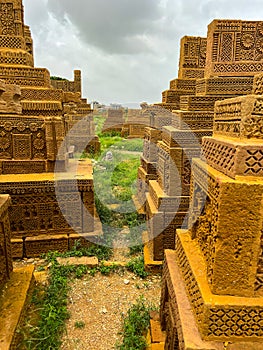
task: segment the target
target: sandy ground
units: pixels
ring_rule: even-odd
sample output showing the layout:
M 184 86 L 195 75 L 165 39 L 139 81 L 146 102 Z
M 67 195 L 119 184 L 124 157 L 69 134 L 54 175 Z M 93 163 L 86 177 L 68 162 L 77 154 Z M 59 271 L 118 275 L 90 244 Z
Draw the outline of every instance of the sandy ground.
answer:
M 158 307 L 160 300 L 160 276 L 150 276 L 143 280 L 132 273 L 126 271 L 123 273 L 114 273 L 109 276 L 105 276 L 98 274 L 94 277 L 87 275 L 80 280 L 75 280 L 71 284 L 71 290 L 69 294 L 68 308 L 70 312 L 71 316 L 67 323 L 67 332 L 63 338 L 62 350 L 108 350 L 115 349 L 116 340 L 121 340 L 121 335 L 117 334 L 122 330 L 123 319 L 131 305 L 143 294 L 144 298 Z M 80 321 L 84 324 L 84 328 L 77 328 L 75 323 Z

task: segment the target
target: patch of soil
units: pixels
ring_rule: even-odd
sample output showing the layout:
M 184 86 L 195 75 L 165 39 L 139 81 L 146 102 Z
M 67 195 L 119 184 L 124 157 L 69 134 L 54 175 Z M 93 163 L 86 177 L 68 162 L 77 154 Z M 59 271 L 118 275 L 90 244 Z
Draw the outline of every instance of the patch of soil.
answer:
M 98 274 L 93 277 L 89 275 L 84 276 L 81 280 L 75 280 L 70 284 L 71 289 L 68 300 L 68 309 L 71 315 L 70 319 L 67 322 L 67 333 L 64 335 L 61 350 L 110 350 L 115 349 L 115 345 L 117 341 L 121 341 L 121 336 L 119 333 L 122 329 L 124 317 L 131 305 L 135 303 L 142 294 L 146 300 L 158 307 L 160 301 L 161 279 L 160 275 L 152 275 L 142 279 L 127 271 L 119 273 L 114 273 L 109 276 L 105 276 Z M 84 328 L 77 328 L 76 322 L 84 324 Z

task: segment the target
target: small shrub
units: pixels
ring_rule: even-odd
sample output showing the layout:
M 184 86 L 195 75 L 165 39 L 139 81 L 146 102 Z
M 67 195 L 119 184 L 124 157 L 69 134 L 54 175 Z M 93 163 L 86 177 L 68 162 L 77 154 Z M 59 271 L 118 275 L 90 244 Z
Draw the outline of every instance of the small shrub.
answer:
M 106 267 L 103 263 L 98 267 L 98 271 L 99 270 L 101 274 L 105 275 L 109 275 L 110 273 L 115 271 L 119 269 L 119 266 L 115 264 L 114 264 L 107 266 Z
M 149 313 L 151 309 L 150 305 L 146 305 L 145 299 L 141 296 L 136 302 L 129 310 L 127 316 L 124 320 L 123 332 L 122 330 L 121 334 L 123 335 L 123 339 L 122 344 L 117 344 L 116 347 L 119 350 L 145 350 L 147 346 L 147 343 L 145 338 L 146 332 L 149 327 L 150 319 Z
M 143 256 L 139 256 L 139 257 L 134 258 L 129 261 L 126 265 L 127 269 L 132 272 L 136 274 L 138 276 L 142 278 L 146 278 L 148 275 L 147 271 L 145 271 L 144 264 L 144 260 Z
M 96 245 L 94 244 L 89 247 L 81 247 L 80 245 L 80 241 L 76 241 L 76 242 L 72 250 L 62 253 L 55 251 L 51 251 L 44 255 L 44 258 L 46 258 L 48 262 L 56 262 L 56 258 L 59 257 L 70 257 L 95 256 L 97 257 L 99 261 L 104 260 L 108 260 L 112 255 L 112 249 L 107 246 L 101 245 Z
M 85 327 L 85 322 L 83 321 L 76 321 L 74 325 L 75 327 L 76 328 L 77 328 L 81 329 Z

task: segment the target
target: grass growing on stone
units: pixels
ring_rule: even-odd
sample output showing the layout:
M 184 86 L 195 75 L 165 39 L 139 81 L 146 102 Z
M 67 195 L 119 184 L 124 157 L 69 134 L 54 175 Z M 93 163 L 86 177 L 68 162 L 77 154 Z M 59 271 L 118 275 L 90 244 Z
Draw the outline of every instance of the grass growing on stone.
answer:
M 72 266 L 60 266 L 57 264 L 52 264 L 49 273 L 48 285 L 45 287 L 37 287 L 34 292 L 31 302 L 30 311 L 32 308 L 36 315 L 33 315 L 25 326 L 20 332 L 22 333 L 24 338 L 17 348 L 31 350 L 35 349 L 48 350 L 55 350 L 60 348 L 61 342 L 61 336 L 65 329 L 65 321 L 69 318 L 69 314 L 67 310 L 67 297 L 69 289 L 68 284 L 68 279 L 74 270 Z
M 51 251 L 45 255 L 45 257 L 49 262 L 53 262 L 58 257 L 65 257 L 63 258 L 71 257 L 81 257 L 86 256 L 88 257 L 95 256 L 97 257 L 99 261 L 105 260 L 109 260 L 111 257 L 113 253 L 111 248 L 105 245 L 92 245 L 89 247 L 81 247 L 79 241 L 76 241 L 76 242 L 72 249 L 69 251 L 61 253 L 56 251 Z
M 150 319 L 150 312 L 152 309 L 152 307 L 148 305 L 142 295 L 136 302 L 128 311 L 127 315 L 124 320 L 124 324 L 122 333 L 123 339 L 122 344 L 117 344 L 116 347 L 117 350 L 145 350 L 147 347 L 147 343 L 145 338 L 148 327 L 149 329 Z

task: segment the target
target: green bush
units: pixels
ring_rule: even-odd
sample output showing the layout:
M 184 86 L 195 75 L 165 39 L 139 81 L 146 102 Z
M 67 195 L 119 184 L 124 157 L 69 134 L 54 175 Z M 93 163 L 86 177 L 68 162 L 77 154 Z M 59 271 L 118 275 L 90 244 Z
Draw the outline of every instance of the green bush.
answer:
M 145 270 L 144 264 L 144 260 L 143 256 L 139 256 L 139 257 L 134 258 L 129 261 L 126 265 L 127 269 L 132 272 L 136 274 L 138 276 L 142 278 L 146 278 L 148 276 L 148 272 L 146 271 Z
M 149 312 L 150 314 L 151 306 L 147 305 L 143 296 L 141 296 L 136 302 L 129 310 L 127 316 L 124 320 L 124 324 L 122 333 L 123 339 L 122 344 L 117 344 L 116 347 L 119 350 L 145 350 L 147 346 L 147 343 L 145 338 L 146 332 L 149 327 L 150 319 Z

